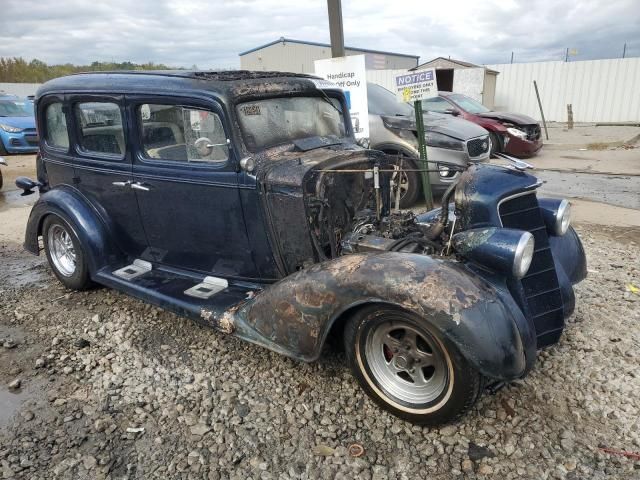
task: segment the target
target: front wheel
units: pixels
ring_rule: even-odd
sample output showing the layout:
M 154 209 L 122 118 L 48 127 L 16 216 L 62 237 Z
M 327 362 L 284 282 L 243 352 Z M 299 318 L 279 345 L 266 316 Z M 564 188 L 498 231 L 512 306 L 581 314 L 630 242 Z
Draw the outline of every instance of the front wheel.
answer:
M 68 222 L 55 215 L 49 215 L 44 219 L 43 231 L 44 246 L 47 258 L 54 273 L 61 283 L 68 288 L 76 290 L 85 290 L 93 285 L 89 275 L 87 259 L 77 236 Z
M 437 425 L 457 419 L 473 406 L 482 393 L 483 386 L 482 377 L 459 352 L 457 348 L 424 320 L 416 315 L 393 307 L 376 305 L 359 310 L 347 323 L 344 337 L 346 354 L 354 375 L 367 394 L 382 407 L 397 416 L 414 423 L 424 425 Z
M 400 200 L 399 205 L 401 209 L 405 209 L 409 208 L 415 204 L 419 197 L 421 192 L 421 178 L 418 172 L 412 171 L 406 171 L 404 170 L 399 173 L 393 173 L 392 176 L 393 187 L 392 198 L 392 203 L 395 207 L 395 198 L 396 189 L 400 187 Z M 403 166 L 409 170 L 417 170 L 416 166 L 405 155 Z

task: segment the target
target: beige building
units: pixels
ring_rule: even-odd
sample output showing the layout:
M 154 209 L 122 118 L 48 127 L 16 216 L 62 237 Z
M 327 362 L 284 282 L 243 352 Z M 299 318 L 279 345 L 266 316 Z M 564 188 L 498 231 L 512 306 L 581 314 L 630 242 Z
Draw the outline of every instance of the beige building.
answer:
M 280 39 L 246 51 L 239 54 L 241 69 L 248 70 L 261 70 L 284 71 L 299 73 L 314 73 L 314 60 L 331 58 L 331 46 L 327 44 L 280 38 Z M 366 70 L 401 69 L 408 69 L 415 68 L 418 64 L 419 56 L 350 47 L 345 47 L 346 55 L 356 55 L 365 54 Z
M 439 90 L 463 93 L 481 102 L 489 108 L 493 109 L 495 105 L 495 96 L 498 71 L 479 65 L 459 60 L 441 57 L 438 57 L 417 66 L 412 70 L 417 70 L 429 68 L 435 68 L 438 86 Z

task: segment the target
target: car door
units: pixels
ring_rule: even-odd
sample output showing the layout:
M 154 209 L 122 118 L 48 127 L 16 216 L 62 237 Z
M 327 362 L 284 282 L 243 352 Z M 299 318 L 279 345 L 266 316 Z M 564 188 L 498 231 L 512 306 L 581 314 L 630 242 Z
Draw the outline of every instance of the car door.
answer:
M 133 187 L 137 197 L 142 220 L 152 252 L 156 261 L 169 266 L 207 273 L 225 277 L 253 278 L 257 276 L 247 235 L 240 199 L 236 162 L 227 140 L 229 136 L 223 122 L 222 109 L 213 101 L 161 97 L 138 96 L 128 97 L 129 111 L 136 131 L 137 153 L 133 166 Z
M 123 96 L 106 96 L 72 95 L 69 102 L 73 120 L 74 185 L 94 207 L 112 233 L 112 239 L 129 259 L 137 258 L 151 260 L 147 250 L 147 241 L 141 222 L 135 193 L 129 186 L 132 182 L 132 158 L 130 150 L 127 146 L 126 115 Z

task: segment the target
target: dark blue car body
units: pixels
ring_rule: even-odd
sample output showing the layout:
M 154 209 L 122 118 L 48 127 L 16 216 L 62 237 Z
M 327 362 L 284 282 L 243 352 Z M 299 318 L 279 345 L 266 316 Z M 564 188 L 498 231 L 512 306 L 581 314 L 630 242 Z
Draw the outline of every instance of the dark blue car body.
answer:
M 264 72 L 160 72 L 75 75 L 48 82 L 39 90 L 36 101 L 38 124 L 43 137 L 38 168 L 41 196 L 31 212 L 25 239 L 26 250 L 38 255 L 43 223 L 49 214 L 65 219 L 81 241 L 93 280 L 289 356 L 307 361 L 317 359 L 329 330 L 351 312 L 367 304 L 394 305 L 431 318 L 436 329 L 457 346 L 468 361 L 485 376 L 497 380 L 520 378 L 534 365 L 537 349 L 557 342 L 575 303 L 572 285 L 586 277 L 585 253 L 572 227 L 564 236 L 555 235 L 544 219 L 558 204 L 536 199 L 537 180 L 523 171 L 493 166 L 475 166 L 463 173 L 454 204 L 458 221 L 450 226 L 450 235 L 470 229 L 507 228 L 533 232 L 537 247 L 528 276 L 519 279 L 460 255 L 441 256 L 389 251 L 340 254 L 334 242 L 319 230 L 328 222 L 345 237 L 355 193 L 370 187 L 367 175 L 325 177 L 340 169 L 386 168 L 391 160 L 381 153 L 356 146 L 348 115 L 344 115 L 345 131 L 343 139 L 306 139 L 257 151 L 247 146 L 247 138 L 239 124 L 236 107 L 239 103 L 278 96 L 330 96 L 347 111 L 344 97 L 340 91 L 319 91 L 313 78 Z M 228 161 L 215 164 L 191 164 L 147 159 L 142 146 L 143 131 L 137 107 L 151 103 L 188 106 L 218 113 L 229 141 Z M 86 152 L 78 144 L 79 126 L 73 109 L 78 102 L 109 102 L 119 107 L 125 132 L 121 157 Z M 44 110 L 54 102 L 62 103 L 69 129 L 69 148 L 48 145 Z M 209 299 L 199 299 L 184 293 L 208 275 L 224 279 L 229 286 Z M 113 273 L 139 259 L 153 266 L 146 274 L 129 281 Z M 442 212 L 436 211 L 416 218 L 428 225 Z M 314 221 L 332 211 L 327 222 Z M 256 167 L 245 168 L 248 157 Z

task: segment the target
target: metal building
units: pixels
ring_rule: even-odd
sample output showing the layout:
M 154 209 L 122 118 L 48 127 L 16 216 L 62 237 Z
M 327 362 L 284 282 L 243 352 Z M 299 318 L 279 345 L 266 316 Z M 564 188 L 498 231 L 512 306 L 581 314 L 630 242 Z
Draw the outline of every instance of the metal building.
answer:
M 280 39 L 246 51 L 239 54 L 241 69 L 250 70 L 266 70 L 285 71 L 299 73 L 314 73 L 314 60 L 331 58 L 331 46 L 328 44 L 289 39 L 282 37 Z M 409 69 L 418 66 L 419 56 L 350 47 L 345 47 L 346 55 L 365 55 L 366 70 L 399 69 Z

